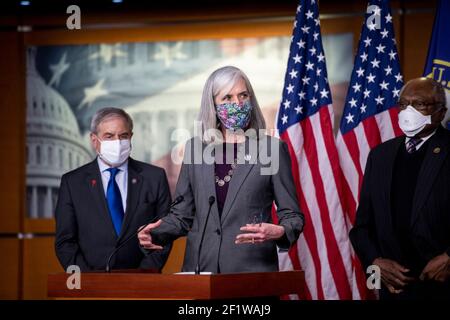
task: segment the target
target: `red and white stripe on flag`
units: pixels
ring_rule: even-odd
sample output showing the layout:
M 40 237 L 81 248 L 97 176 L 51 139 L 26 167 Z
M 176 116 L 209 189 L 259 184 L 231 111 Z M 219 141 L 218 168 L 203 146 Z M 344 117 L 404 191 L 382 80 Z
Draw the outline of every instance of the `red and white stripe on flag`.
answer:
M 342 185 L 344 193 L 344 206 L 347 217 L 348 228 L 351 229 L 355 220 L 361 186 L 366 163 L 370 150 L 379 144 L 402 134 L 398 124 L 398 110 L 396 106 L 403 80 L 400 69 L 391 13 L 388 0 L 369 0 L 368 6 L 379 17 L 378 22 L 371 21 L 372 11 L 369 10 L 365 17 L 348 91 L 336 143 L 343 175 Z M 362 293 L 368 293 L 362 285 L 365 277 L 358 259 L 353 253 L 356 284 Z
M 299 200 L 301 209 L 305 216 L 306 223 L 304 231 L 294 247 L 290 250 L 288 255 L 280 255 L 280 269 L 301 269 L 305 271 L 306 287 L 302 299 L 350 299 L 355 298 L 352 287 L 353 266 L 347 226 L 341 202 L 340 169 L 338 163 L 338 156 L 332 128 L 332 105 L 320 107 L 318 112 L 295 125 L 291 126 L 279 136 L 287 143 L 291 154 L 292 170 Z
M 282 99 L 277 117 L 277 127 L 280 138 L 288 144 L 291 157 L 291 166 L 300 206 L 305 216 L 305 228 L 295 246 L 287 253 L 279 253 L 280 270 L 301 269 L 305 271 L 305 289 L 299 299 L 359 299 L 365 297 L 365 277 L 356 277 L 362 273 L 354 272 L 358 265 L 353 253 L 349 238 L 347 207 L 346 201 L 350 197 L 344 192 L 349 189 L 344 180 L 332 127 L 333 109 L 320 30 L 320 24 L 317 0 L 301 0 L 298 7 L 293 31 Z

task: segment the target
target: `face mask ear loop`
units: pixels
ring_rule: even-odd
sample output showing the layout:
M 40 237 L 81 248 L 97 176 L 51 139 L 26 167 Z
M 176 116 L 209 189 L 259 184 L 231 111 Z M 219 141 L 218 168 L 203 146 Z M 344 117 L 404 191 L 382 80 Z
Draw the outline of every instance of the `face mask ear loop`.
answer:
M 97 138 L 100 143 L 100 148 L 99 149 L 100 151 L 97 151 L 97 155 L 100 156 L 101 156 L 100 152 L 101 150 L 101 145 L 103 141 L 99 138 L 97 134 L 94 134 L 96 138 Z
M 430 116 L 432 116 L 439 111 L 444 108 L 444 106 L 440 106 L 438 109 L 433 112 Z

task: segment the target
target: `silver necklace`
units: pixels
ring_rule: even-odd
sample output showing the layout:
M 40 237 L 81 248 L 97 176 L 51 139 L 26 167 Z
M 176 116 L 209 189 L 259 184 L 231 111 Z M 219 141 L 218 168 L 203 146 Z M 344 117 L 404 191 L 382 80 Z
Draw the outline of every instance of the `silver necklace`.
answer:
M 237 165 L 237 159 L 234 159 L 234 161 L 231 165 L 231 169 L 229 170 L 227 175 L 222 179 L 219 178 L 219 176 L 215 175 L 215 182 L 219 185 L 217 186 L 222 187 L 227 183 L 231 181 L 231 178 Z

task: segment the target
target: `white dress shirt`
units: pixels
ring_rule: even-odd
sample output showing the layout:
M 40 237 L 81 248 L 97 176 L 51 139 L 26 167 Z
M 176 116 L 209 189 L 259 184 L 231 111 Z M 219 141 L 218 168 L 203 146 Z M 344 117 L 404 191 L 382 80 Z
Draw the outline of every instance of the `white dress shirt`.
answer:
M 124 212 L 126 212 L 127 192 L 128 182 L 128 160 L 120 166 L 116 168 L 120 169 L 119 170 L 116 175 L 116 181 L 118 185 L 121 195 Z M 97 156 L 97 160 L 101 174 L 103 187 L 105 196 L 106 198 L 107 188 L 110 177 L 110 173 L 107 169 L 111 167 L 105 163 Z
M 437 129 L 436 130 L 432 132 L 432 133 L 425 137 L 421 138 L 422 140 L 416 147 L 416 151 L 419 150 L 420 147 L 430 138 L 434 135 Z M 410 137 L 406 137 L 405 142 L 405 147 L 411 138 L 412 137 Z

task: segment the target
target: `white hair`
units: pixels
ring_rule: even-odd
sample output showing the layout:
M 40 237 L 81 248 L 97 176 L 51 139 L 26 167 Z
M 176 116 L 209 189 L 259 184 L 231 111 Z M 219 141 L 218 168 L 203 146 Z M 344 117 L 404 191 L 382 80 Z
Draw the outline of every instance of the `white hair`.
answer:
M 130 131 L 131 133 L 133 129 L 133 121 L 129 115 L 128 113 L 127 113 L 123 110 L 119 108 L 110 107 L 106 107 L 98 110 L 96 112 L 93 116 L 91 122 L 90 129 L 92 133 L 97 134 L 98 132 L 98 127 L 100 123 L 111 118 L 116 118 L 114 117 L 122 118 L 127 124 Z
M 223 91 L 227 92 L 231 90 L 240 79 L 244 80 L 246 86 L 250 97 L 250 102 L 252 106 L 250 123 L 248 129 L 255 129 L 257 133 L 262 129 L 266 129 L 265 121 L 254 92 L 249 80 L 242 70 L 233 66 L 225 66 L 214 71 L 208 78 L 205 84 L 203 91 L 201 103 L 201 108 L 197 119 L 202 123 L 202 129 L 206 132 L 212 129 L 217 129 L 220 122 L 217 117 L 214 99 L 219 93 Z

